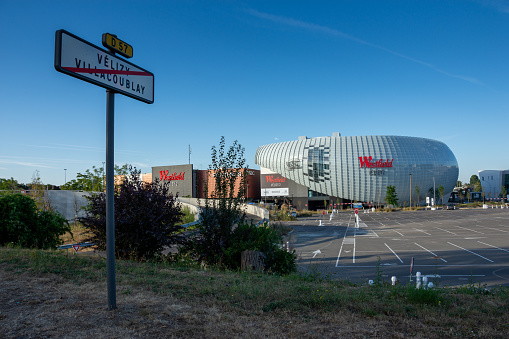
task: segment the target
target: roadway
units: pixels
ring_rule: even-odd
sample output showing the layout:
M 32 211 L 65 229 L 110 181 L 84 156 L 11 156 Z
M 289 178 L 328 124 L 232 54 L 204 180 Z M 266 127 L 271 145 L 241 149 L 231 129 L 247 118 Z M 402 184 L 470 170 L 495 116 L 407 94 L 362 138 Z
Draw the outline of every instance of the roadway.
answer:
M 310 273 L 314 272 L 355 282 L 365 282 L 376 279 L 378 275 L 388 282 L 394 275 L 402 283 L 415 281 L 415 273 L 420 272 L 431 281 L 440 285 L 485 284 L 491 287 L 498 285 L 509 286 L 509 209 L 462 209 L 452 210 L 383 212 L 367 213 L 359 212 L 359 228 L 355 224 L 355 217 L 352 211 L 306 218 L 284 223 L 294 228 L 288 239 L 290 247 L 297 251 L 299 271 Z M 410 273 L 411 266 L 413 274 L 411 278 Z

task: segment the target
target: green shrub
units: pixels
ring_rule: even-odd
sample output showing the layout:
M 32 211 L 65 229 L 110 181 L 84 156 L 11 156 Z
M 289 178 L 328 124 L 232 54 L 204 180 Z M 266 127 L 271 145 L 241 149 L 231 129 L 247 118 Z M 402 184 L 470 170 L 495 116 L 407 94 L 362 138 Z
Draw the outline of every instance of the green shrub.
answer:
M 169 186 L 155 182 L 147 184 L 140 179 L 139 170 L 129 167 L 129 173 L 116 189 L 114 196 L 115 252 L 117 257 L 122 259 L 149 260 L 157 258 L 164 248 L 178 242 L 180 236 L 179 232 L 182 228 L 177 224 L 183 216 L 180 205 L 169 191 Z M 106 250 L 106 196 L 103 192 L 87 198 L 89 203 L 86 216 L 80 219 L 84 227 L 92 234 L 87 240 L 92 242 L 101 250 Z
M 236 269 L 240 268 L 241 262 L 241 252 L 250 250 L 263 252 L 265 257 L 264 262 L 266 271 L 268 271 L 279 274 L 288 274 L 296 270 L 295 255 L 284 250 L 281 246 L 282 242 L 279 233 L 274 229 L 266 224 L 259 227 L 253 224 L 244 223 L 238 226 L 233 232 L 230 245 L 224 252 L 224 260 L 223 264 L 227 267 L 232 269 Z
M 71 232 L 70 226 L 65 218 L 57 212 L 43 211 L 39 211 L 34 200 L 28 196 L 21 194 L 11 194 L 0 197 L 0 244 L 3 245 L 10 243 L 21 247 L 47 249 L 54 248 L 62 243 L 60 236 Z

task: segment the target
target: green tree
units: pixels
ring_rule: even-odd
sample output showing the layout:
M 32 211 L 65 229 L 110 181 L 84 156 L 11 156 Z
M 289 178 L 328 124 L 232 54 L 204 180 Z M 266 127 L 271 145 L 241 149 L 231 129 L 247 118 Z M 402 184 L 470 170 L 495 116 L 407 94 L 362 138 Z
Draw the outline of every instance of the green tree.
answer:
M 395 186 L 390 185 L 386 187 L 388 188 L 387 189 L 385 198 L 385 202 L 389 205 L 398 206 L 398 200 Z
M 124 180 L 118 185 L 114 195 L 115 215 L 115 252 L 117 257 L 124 259 L 146 260 L 156 258 L 165 247 L 175 244 L 179 241 L 181 226 L 178 225 L 183 215 L 180 205 L 169 192 L 169 185 L 156 183 L 145 184 L 140 178 L 140 172 L 130 167 Z M 102 192 L 88 198 L 90 202 L 86 216 L 80 219 L 82 223 L 93 234 L 86 240 L 93 242 L 101 250 L 106 249 L 106 194 Z
M 4 245 L 10 243 L 20 246 L 30 248 L 51 249 L 62 243 L 60 236 L 71 232 L 70 226 L 65 218 L 57 212 L 39 210 L 34 199 L 26 195 L 17 193 L 7 195 L 0 197 L 0 245 Z
M 480 180 L 478 176 L 476 175 L 472 175 L 470 178 L 470 185 L 474 187 L 477 185 L 475 184 L 480 184 Z
M 462 187 L 463 183 L 462 185 L 462 182 L 458 180 L 456 184 L 456 187 Z
M 222 264 L 226 249 L 230 246 L 233 229 L 237 225 L 243 224 L 246 220 L 246 214 L 242 207 L 242 203 L 245 195 L 247 168 L 244 156 L 244 149 L 236 139 L 231 147 L 226 148 L 224 135 L 220 140 L 219 147 L 212 146 L 210 171 L 214 174 L 213 183 L 205 183 L 205 202 L 200 217 L 199 236 L 190 237 L 183 250 L 192 252 L 197 258 L 211 264 Z M 208 198 L 210 187 L 214 187 L 210 193 L 212 199 Z
M 443 207 L 444 202 L 444 198 L 445 188 L 441 185 L 440 184 L 437 190 L 438 193 L 441 198 L 442 205 Z
M 61 189 L 66 190 L 78 190 L 94 192 L 103 192 L 105 188 L 105 173 L 103 167 L 98 167 L 92 166 L 92 170 L 88 169 L 83 173 L 77 173 L 76 178 L 69 181 L 65 184 L 61 186 Z M 121 165 L 123 166 L 114 165 L 114 171 L 115 175 L 119 175 L 124 176 L 130 174 L 129 170 L 133 167 L 128 164 Z
M 415 187 L 415 191 L 417 196 L 417 202 L 416 206 L 419 206 L 420 194 L 420 188 L 417 184 Z
M 507 197 L 507 189 L 503 184 L 501 188 L 500 198 L 506 199 Z

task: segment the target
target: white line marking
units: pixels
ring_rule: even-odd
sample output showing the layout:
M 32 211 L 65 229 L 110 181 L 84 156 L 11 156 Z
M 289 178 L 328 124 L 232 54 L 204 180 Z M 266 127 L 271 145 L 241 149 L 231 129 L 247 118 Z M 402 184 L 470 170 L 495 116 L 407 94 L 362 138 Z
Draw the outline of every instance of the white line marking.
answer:
M 436 227 L 434 228 L 439 229 L 446 232 L 450 233 L 454 235 L 458 235 L 455 233 L 451 232 L 447 230 L 441 229 L 443 228 Z
M 416 243 L 413 243 L 416 245 L 420 247 L 430 253 L 437 257 L 438 257 L 438 255 L 427 249 L 420 245 Z M 441 258 L 440 258 L 442 261 L 447 262 L 445 259 Z
M 449 242 L 446 242 L 449 244 L 464 250 L 475 255 L 480 257 L 488 261 L 493 262 L 494 262 L 494 261 L 484 257 L 478 254 L 463 248 L 457 245 L 453 244 Z
M 403 263 L 403 259 L 402 261 L 401 259 L 389 246 L 385 243 L 384 243 L 389 250 L 398 258 L 401 263 Z
M 354 237 L 353 248 L 353 263 L 355 263 L 355 256 L 356 242 Z
M 470 231 L 482 234 L 485 234 L 482 232 L 476 231 L 471 229 L 459 226 L 454 226 L 456 227 L 464 229 Z
M 426 234 L 431 236 L 431 234 L 419 229 L 415 228 L 413 228 L 417 231 L 422 232 Z
M 401 235 L 399 236 L 405 236 L 403 234 L 397 231 L 393 230 L 395 232 L 399 234 Z
M 509 231 L 506 231 L 502 230 L 489 227 L 481 226 L 482 225 L 477 225 L 475 226 L 480 227 L 488 229 L 495 230 L 500 232 L 509 233 Z M 501 224 L 500 226 L 502 226 Z
M 341 253 L 343 246 L 343 244 L 346 238 L 348 230 L 349 230 L 349 226 L 347 226 L 343 239 L 343 241 L 341 245 L 340 249 L 336 263 L 336 267 L 338 267 L 338 265 Z
M 493 245 L 488 244 L 480 241 L 477 241 L 480 243 L 494 248 L 507 252 L 509 252 L 509 250 L 504 249 L 497 247 Z
M 374 233 L 376 237 L 379 237 L 377 233 L 370 229 L 370 231 Z

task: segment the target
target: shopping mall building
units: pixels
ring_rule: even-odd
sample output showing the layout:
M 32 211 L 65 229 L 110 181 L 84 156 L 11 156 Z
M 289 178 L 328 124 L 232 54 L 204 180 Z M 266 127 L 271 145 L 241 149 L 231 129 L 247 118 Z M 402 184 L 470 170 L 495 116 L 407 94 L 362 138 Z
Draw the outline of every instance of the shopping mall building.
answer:
M 400 205 L 408 206 L 410 202 L 424 204 L 426 196 L 433 197 L 433 188 L 436 193 L 441 185 L 444 189 L 444 197 L 448 198 L 458 179 L 458 163 L 452 151 L 442 142 L 425 138 L 398 136 L 342 136 L 335 132 L 332 136 L 310 138 L 301 136 L 297 140 L 260 146 L 256 151 L 255 164 L 260 166 L 260 170 L 249 169 L 238 175 L 246 175 L 245 198 L 250 201 L 258 201 L 277 204 L 288 203 L 298 209 L 322 209 L 326 206 L 339 208 L 347 206 L 353 202 L 361 202 L 368 206 L 385 205 L 386 186 L 395 186 Z M 215 173 L 207 170 L 194 170 L 192 164 L 152 167 L 152 180 L 168 183 L 171 192 L 182 197 L 205 197 L 205 184 L 212 192 Z M 419 197 L 415 187 L 419 187 Z M 438 193 L 435 200 L 439 200 Z
M 436 193 L 441 185 L 444 189 L 446 201 L 455 186 L 459 172 L 457 161 L 449 147 L 440 141 L 416 137 L 394 136 L 342 136 L 337 132 L 331 136 L 310 138 L 303 136 L 296 140 L 260 146 L 256 152 L 255 163 L 260 166 L 260 179 L 262 200 L 288 200 L 298 209 L 314 209 L 334 206 L 338 207 L 353 202 L 362 202 L 368 205 L 385 205 L 386 186 L 395 186 L 400 205 L 413 205 L 418 201 L 423 205 L 426 196 L 431 196 L 434 188 Z M 419 186 L 419 197 L 416 192 L 416 186 Z

